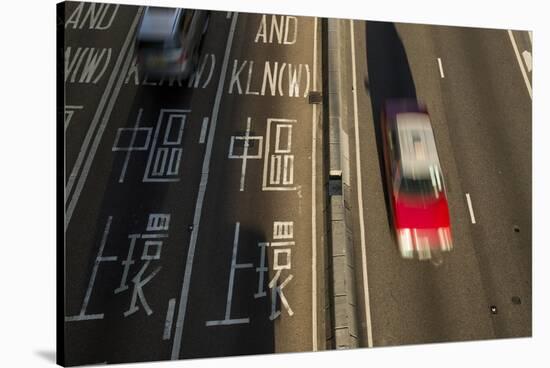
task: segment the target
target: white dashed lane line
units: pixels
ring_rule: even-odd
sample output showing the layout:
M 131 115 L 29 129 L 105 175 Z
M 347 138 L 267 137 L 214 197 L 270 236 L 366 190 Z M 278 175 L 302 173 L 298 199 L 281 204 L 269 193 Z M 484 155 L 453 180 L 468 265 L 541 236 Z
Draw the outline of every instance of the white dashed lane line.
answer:
M 440 75 L 442 79 L 445 78 L 445 77 L 442 64 L 441 58 L 437 58 L 439 69 Z
M 471 200 L 470 195 L 469 193 L 466 193 L 466 198 L 470 215 L 472 224 L 476 224 L 476 221 L 475 217 Z

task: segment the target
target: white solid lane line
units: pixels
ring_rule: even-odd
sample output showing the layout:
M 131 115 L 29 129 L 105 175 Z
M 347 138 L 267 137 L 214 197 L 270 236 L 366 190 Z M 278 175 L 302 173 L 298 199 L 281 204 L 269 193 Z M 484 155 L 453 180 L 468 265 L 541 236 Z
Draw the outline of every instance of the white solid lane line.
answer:
M 175 298 L 173 298 L 169 300 L 167 311 L 163 336 L 163 340 L 169 340 L 171 336 L 172 325 L 174 312 L 175 302 Z
M 87 132 L 74 165 L 69 176 L 65 190 L 65 205 L 71 195 L 75 182 L 78 176 L 90 144 L 96 131 L 96 127 L 99 122 L 104 109 L 105 104 L 109 101 L 109 95 L 111 99 L 116 99 L 117 94 L 111 95 L 116 78 L 121 74 L 120 69 L 123 64 L 124 60 L 128 58 L 129 53 L 127 54 L 128 49 L 133 39 L 134 31 L 141 16 L 143 9 L 141 6 L 136 13 L 117 59 L 95 113 L 93 119 Z M 67 222 L 70 221 L 70 215 Z M 89 154 L 88 154 L 88 161 L 90 156 Z
M 235 11 L 231 24 L 226 45 L 219 81 L 212 114 L 205 155 L 203 162 L 201 178 L 194 215 L 192 232 L 188 251 L 178 309 L 176 325 L 171 356 L 172 361 L 179 359 L 183 329 L 187 305 L 192 269 L 199 229 L 203 203 L 208 180 L 210 161 L 220 104 L 223 91 L 228 62 L 236 26 L 238 15 Z
M 121 69 L 117 79 L 100 123 L 85 161 L 71 198 L 66 208 L 65 217 L 65 232 L 71 220 L 75 208 L 77 204 L 82 190 L 85 184 L 104 131 L 110 119 L 111 112 L 118 97 L 124 78 L 127 74 L 128 69 L 132 60 L 134 51 L 133 36 L 139 20 L 143 11 L 143 7 L 139 7 L 123 46 L 123 51 L 129 44 L 129 49 Z M 90 128 L 84 142 L 67 184 L 65 192 L 65 204 L 69 197 L 71 189 L 77 176 L 78 171 L 83 160 L 86 147 L 91 137 L 91 132 L 96 128 Z M 96 112 L 92 125 L 99 122 L 99 113 Z M 100 103 L 104 103 L 103 98 L 109 94 L 104 94 Z M 119 57 L 117 63 L 123 59 Z
M 532 89 L 523 64 L 515 39 L 511 30 L 508 30 L 508 34 L 514 50 L 518 63 L 520 67 L 521 71 L 523 77 L 530 97 L 532 100 Z
M 312 124 L 312 206 L 312 278 L 312 351 L 318 351 L 317 340 L 317 267 L 316 260 L 317 254 L 316 249 L 317 245 L 316 220 L 316 160 L 317 118 L 317 105 L 313 103 Z M 317 18 L 314 18 L 314 37 L 313 60 L 313 90 L 316 91 L 316 73 L 317 51 Z
M 438 63 L 439 67 L 440 74 L 441 78 L 445 78 L 444 74 L 443 69 L 441 58 L 437 58 Z
M 466 193 L 466 197 L 468 206 L 471 219 L 472 224 L 476 224 L 476 222 L 472 205 L 471 200 L 469 193 Z
M 358 120 L 357 86 L 356 79 L 356 66 L 354 38 L 354 21 L 350 20 L 351 43 L 352 71 L 353 78 L 352 82 L 353 86 L 353 100 L 355 131 L 356 161 L 357 183 L 357 187 L 359 211 L 360 235 L 362 258 L 362 265 L 363 283 L 367 333 L 368 347 L 373 347 L 373 342 L 371 320 L 370 303 L 368 285 L 367 265 L 364 222 L 363 208 L 362 185 L 360 154 L 359 129 Z

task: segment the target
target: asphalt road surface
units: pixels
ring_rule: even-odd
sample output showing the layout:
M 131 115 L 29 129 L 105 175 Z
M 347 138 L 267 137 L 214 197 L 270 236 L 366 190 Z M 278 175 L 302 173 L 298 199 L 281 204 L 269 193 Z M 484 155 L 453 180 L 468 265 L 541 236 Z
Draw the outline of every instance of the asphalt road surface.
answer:
M 364 292 L 364 284 L 357 285 L 361 312 L 359 313 L 363 346 L 367 346 L 368 334 L 372 334 L 372 346 L 381 346 L 528 336 L 532 335 L 531 298 L 531 124 L 530 70 L 524 57 L 518 58 L 514 50 L 532 52 L 528 32 L 513 32 L 513 41 L 508 31 L 374 22 L 354 22 L 355 55 L 350 55 L 350 64 L 356 62 L 359 144 L 352 145 L 352 158 L 359 159 L 360 167 L 352 175 L 361 175 L 366 252 L 360 252 L 360 237 L 355 237 L 357 269 L 367 270 L 368 296 Z M 448 192 L 455 250 L 444 256 L 442 265 L 401 259 L 392 237 L 384 191 L 380 134 L 378 126 L 382 101 L 392 97 L 411 97 L 426 103 L 430 114 Z M 358 212 L 354 228 L 359 229 L 361 225 Z M 350 167 L 356 168 L 356 160 Z
M 322 105 L 310 103 L 309 93 L 323 89 L 321 20 L 316 18 L 223 12 L 212 12 L 198 68 L 189 80 L 151 80 L 139 74 L 134 47 L 137 26 L 143 7 L 69 2 L 65 6 L 65 271 L 65 365 L 132 362 L 326 349 L 326 304 L 326 204 Z M 350 24 L 341 41 L 350 51 L 343 69 L 349 134 L 355 271 L 360 346 L 365 347 L 527 336 L 532 335 L 531 298 L 531 37 L 525 32 L 355 21 Z M 414 97 L 428 104 L 448 192 L 455 249 L 438 264 L 401 259 L 392 237 L 382 178 L 379 121 L 381 103 L 388 97 Z
M 66 364 L 107 363 L 317 350 L 317 310 L 322 303 L 317 301 L 317 278 L 315 229 L 323 227 L 321 208 L 315 209 L 313 193 L 321 184 L 312 182 L 321 146 L 314 147 L 314 129 L 320 129 L 320 109 L 308 103 L 308 94 L 319 84 L 320 70 L 316 41 L 319 31 L 314 18 L 273 16 L 212 12 L 197 73 L 188 81 L 151 81 L 139 76 L 133 48 L 137 22 L 144 9 L 131 6 L 109 6 L 67 3 L 65 28 L 66 142 L 66 360 Z

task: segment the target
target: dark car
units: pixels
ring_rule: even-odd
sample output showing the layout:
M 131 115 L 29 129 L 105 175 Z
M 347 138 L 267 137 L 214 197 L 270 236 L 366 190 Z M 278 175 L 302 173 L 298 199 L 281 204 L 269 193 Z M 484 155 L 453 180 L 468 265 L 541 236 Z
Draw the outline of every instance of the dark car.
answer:
M 431 259 L 434 254 L 452 250 L 453 246 L 450 223 L 449 209 L 443 176 L 429 114 L 424 106 L 411 99 L 398 99 L 386 101 L 382 114 L 383 149 L 388 191 L 394 229 L 400 253 L 403 258 Z
M 140 73 L 152 78 L 173 77 L 187 79 L 197 66 L 200 55 L 204 35 L 207 29 L 210 15 L 208 11 L 188 9 L 152 7 L 147 7 L 140 22 L 137 34 L 137 49 L 138 65 Z

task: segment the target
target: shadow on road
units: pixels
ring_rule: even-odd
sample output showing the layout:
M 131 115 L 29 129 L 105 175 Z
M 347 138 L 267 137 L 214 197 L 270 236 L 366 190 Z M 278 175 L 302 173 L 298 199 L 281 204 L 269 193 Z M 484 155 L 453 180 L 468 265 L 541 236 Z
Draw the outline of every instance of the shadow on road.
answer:
M 416 90 L 403 44 L 393 23 L 385 22 L 376 22 L 366 21 L 366 56 L 368 72 L 368 81 L 365 79 L 365 87 L 370 94 L 380 170 L 383 183 L 387 182 L 384 166 L 381 125 L 380 119 L 383 106 L 386 100 L 396 98 L 411 98 L 416 99 Z M 389 199 L 386 185 L 383 186 L 388 223 L 391 224 Z

